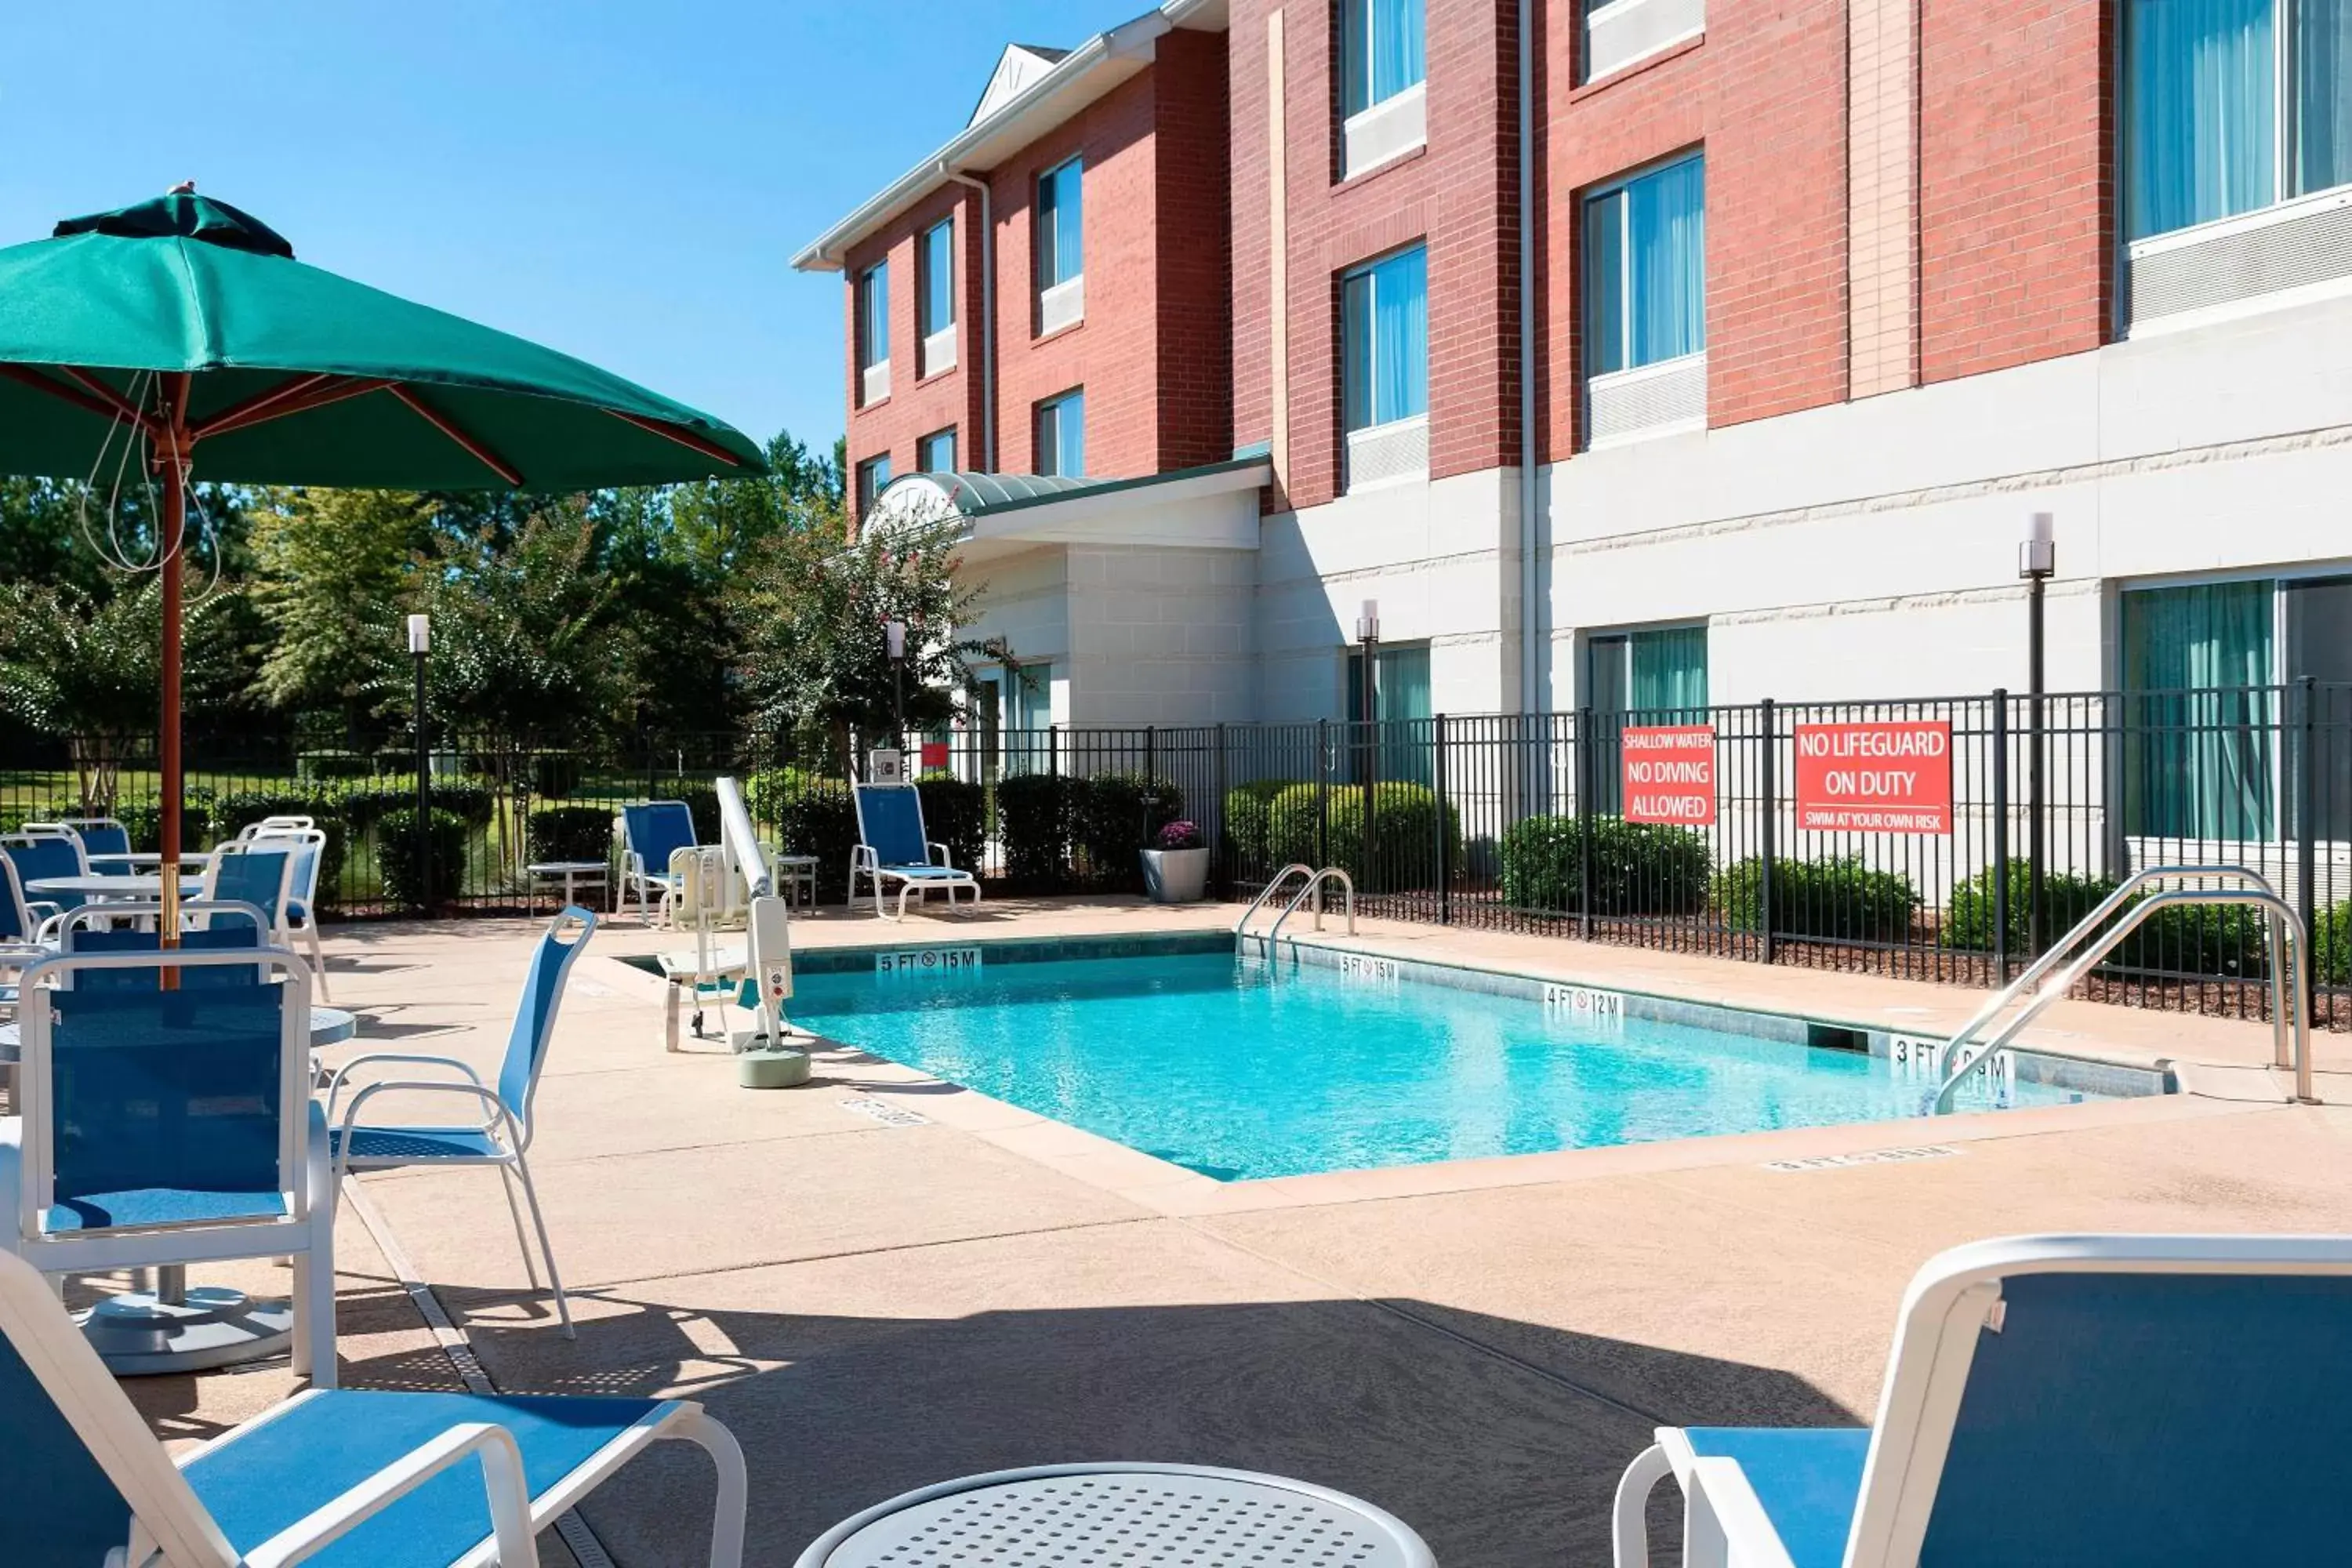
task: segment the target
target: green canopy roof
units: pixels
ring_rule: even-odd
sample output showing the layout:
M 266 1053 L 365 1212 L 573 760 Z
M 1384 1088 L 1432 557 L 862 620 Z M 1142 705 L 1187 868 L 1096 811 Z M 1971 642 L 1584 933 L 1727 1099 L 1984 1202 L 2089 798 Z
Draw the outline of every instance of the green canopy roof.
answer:
M 269 227 L 225 203 L 184 192 L 58 225 L 54 237 L 0 249 L 0 471 L 84 478 L 111 440 L 119 452 L 125 405 L 160 416 L 158 375 L 186 374 L 190 479 L 362 488 L 574 489 L 761 471 L 760 449 L 727 424 L 574 358 L 303 264 Z

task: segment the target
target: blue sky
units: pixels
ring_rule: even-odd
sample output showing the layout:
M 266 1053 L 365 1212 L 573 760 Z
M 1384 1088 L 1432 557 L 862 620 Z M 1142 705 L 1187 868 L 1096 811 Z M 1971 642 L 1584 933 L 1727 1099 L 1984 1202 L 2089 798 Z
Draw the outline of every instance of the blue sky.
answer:
M 828 446 L 844 422 L 838 279 L 792 272 L 789 258 L 826 226 L 962 127 L 1003 42 L 1069 45 L 1149 7 L 1150 0 L 132 0 L 26 4 L 0 8 L 0 245 L 45 236 L 58 217 L 128 204 L 186 178 L 278 228 L 304 260 L 578 354 L 734 423 L 759 440 L 781 427 Z

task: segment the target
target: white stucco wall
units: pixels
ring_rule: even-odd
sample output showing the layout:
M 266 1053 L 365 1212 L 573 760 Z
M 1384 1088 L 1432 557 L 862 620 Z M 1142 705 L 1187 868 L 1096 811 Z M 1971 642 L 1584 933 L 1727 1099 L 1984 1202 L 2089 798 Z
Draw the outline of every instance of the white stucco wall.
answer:
M 1072 683 L 1067 722 L 1118 725 L 1186 725 L 1246 721 L 1256 717 L 1253 601 L 1256 573 L 1255 551 L 1071 545 L 1067 547 Z

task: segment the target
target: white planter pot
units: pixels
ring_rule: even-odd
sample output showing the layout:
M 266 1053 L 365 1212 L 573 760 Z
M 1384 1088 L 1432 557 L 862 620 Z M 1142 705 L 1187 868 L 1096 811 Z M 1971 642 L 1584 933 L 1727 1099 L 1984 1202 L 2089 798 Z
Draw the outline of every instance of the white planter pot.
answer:
M 1140 855 L 1146 890 L 1154 900 L 1164 903 L 1196 901 L 1203 898 L 1210 852 L 1206 847 L 1188 849 L 1143 849 Z

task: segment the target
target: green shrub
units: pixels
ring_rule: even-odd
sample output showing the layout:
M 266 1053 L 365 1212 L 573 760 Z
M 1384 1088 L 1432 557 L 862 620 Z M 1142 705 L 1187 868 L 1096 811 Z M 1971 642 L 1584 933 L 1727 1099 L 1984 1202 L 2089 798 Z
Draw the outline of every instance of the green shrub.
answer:
M 194 852 L 209 848 L 215 840 L 212 818 L 215 794 L 210 788 L 190 787 L 183 792 L 182 837 L 184 852 Z M 119 803 L 110 814 L 123 823 L 135 850 L 161 853 L 161 807 L 155 802 Z
M 1172 782 L 1137 773 L 1106 771 L 1079 781 L 1068 791 L 1069 829 L 1075 862 L 1072 870 L 1090 886 L 1136 890 L 1141 888 L 1139 851 L 1150 845 L 1160 827 L 1183 815 L 1183 794 Z
M 928 837 L 945 846 L 955 867 L 978 873 L 985 841 L 985 793 L 981 785 L 942 774 L 922 778 L 917 782 Z
M 2321 985 L 2339 986 L 2352 984 L 2352 900 L 2321 910 L 2313 923 L 2312 946 L 2315 980 Z
M 1298 783 L 1294 780 L 1266 778 L 1228 789 L 1223 800 L 1223 828 L 1226 850 L 1236 875 L 1244 877 L 1269 874 L 1278 866 L 1273 858 L 1273 823 L 1272 802 Z
M 368 777 L 373 773 L 373 765 L 366 754 L 355 751 L 333 749 L 308 751 L 297 753 L 297 776 L 303 781 L 314 783 L 329 780 Z
M 319 860 L 317 884 L 320 903 L 331 908 L 341 903 L 341 874 L 350 848 L 350 829 L 341 809 L 341 798 L 332 786 L 323 785 L 306 790 L 246 790 L 220 795 L 214 803 L 207 825 L 215 841 L 232 837 L 246 827 L 272 816 L 308 816 L 326 834 Z M 189 833 L 184 820 L 183 842 L 192 846 L 201 842 Z
M 343 785 L 328 797 L 341 819 L 352 833 L 365 833 L 388 811 L 414 808 L 415 801 L 415 773 L 395 775 L 381 775 L 371 781 Z M 432 809 L 452 811 L 475 828 L 487 827 L 495 815 L 497 796 L 488 782 L 472 778 L 436 778 L 430 781 Z
M 1323 819 L 1318 836 L 1318 785 L 1297 784 L 1277 794 L 1268 804 L 1269 869 L 1295 861 L 1318 867 L 1336 865 L 1348 871 L 1359 892 L 1370 893 L 1435 887 L 1438 875 L 1438 806 L 1433 790 L 1414 783 L 1394 779 L 1374 784 L 1372 841 L 1366 854 L 1363 788 L 1357 784 L 1331 784 L 1320 804 Z M 1462 840 L 1458 810 L 1447 806 L 1444 824 L 1452 865 L 1460 866 Z
M 530 813 L 527 822 L 528 860 L 535 862 L 572 861 L 604 861 L 609 858 L 614 842 L 613 811 L 605 806 L 570 805 L 536 808 Z
M 789 767 L 753 774 L 746 788 L 746 805 L 756 824 L 784 854 L 814 856 L 818 861 L 816 884 L 819 900 L 829 900 L 833 891 L 845 886 L 852 851 L 859 839 L 850 786 L 843 780 L 813 776 Z
M 1773 930 L 1778 934 L 1842 941 L 1893 942 L 1906 939 L 1920 898 L 1907 877 L 1896 872 L 1871 868 L 1857 856 L 1811 861 L 1776 858 L 1773 863 Z M 1720 919 L 1733 930 L 1754 932 L 1762 931 L 1762 861 L 1749 857 L 1718 873 L 1710 892 Z
M 421 856 L 416 810 L 412 806 L 384 813 L 379 820 L 376 858 L 385 894 L 390 900 L 407 908 L 422 904 L 425 856 Z M 428 841 L 425 852 L 430 856 L 432 894 L 437 906 L 462 893 L 469 829 L 465 818 L 454 812 L 435 808 L 429 815 Z
M 1041 890 L 1056 889 L 1068 883 L 1074 781 L 1058 774 L 1032 773 L 1002 777 L 995 787 L 1000 832 L 1004 845 L 1006 876 L 1018 889 Z
M 687 805 L 693 823 L 698 844 L 711 845 L 719 843 L 722 834 L 721 819 L 715 784 L 680 781 L 658 797 L 677 800 Z
M 1941 946 L 1986 953 L 1994 950 L 1995 870 L 1990 867 L 1956 886 L 1937 937 Z M 2044 875 L 2045 932 L 2053 942 L 2073 928 L 2115 889 L 2114 880 L 2071 872 L 2051 871 Z M 2031 866 L 2023 858 L 2007 861 L 2006 948 L 2011 955 L 2024 955 L 2030 944 Z
M 583 773 L 583 762 L 576 752 L 566 750 L 548 750 L 532 752 L 529 758 L 528 776 L 532 794 L 542 798 L 562 798 L 572 796 L 579 787 Z
M 1711 854 L 1704 837 L 1687 828 L 1599 817 L 1591 822 L 1592 912 L 1599 915 L 1694 914 L 1703 911 L 1707 900 Z M 1573 816 L 1538 816 L 1512 824 L 1500 839 L 1501 884 L 1506 905 L 1516 910 L 1563 913 L 1582 913 L 1584 823 Z

